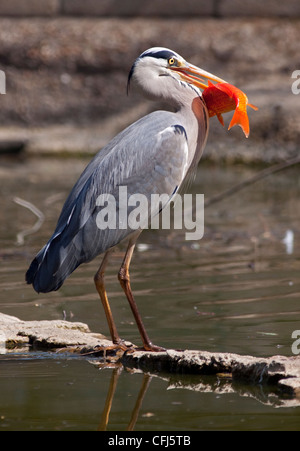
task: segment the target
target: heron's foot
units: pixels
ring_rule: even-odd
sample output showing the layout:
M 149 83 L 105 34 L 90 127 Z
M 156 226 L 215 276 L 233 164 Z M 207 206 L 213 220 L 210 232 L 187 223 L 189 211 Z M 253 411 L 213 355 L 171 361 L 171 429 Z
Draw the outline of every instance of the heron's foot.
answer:
M 145 345 L 141 350 L 152 352 L 166 352 L 166 349 L 162 347 L 151 344 L 153 343 L 148 343 L 150 344 Z
M 133 347 L 134 346 L 130 343 L 124 343 L 126 342 L 120 339 L 119 341 L 115 343 L 111 346 L 110 345 L 111 350 L 121 351 L 125 352 Z
M 82 353 L 82 355 L 99 356 L 105 356 L 103 357 L 112 356 L 119 356 L 123 354 L 127 351 L 134 349 L 133 345 L 130 343 L 125 343 L 124 341 L 120 340 L 121 341 L 108 346 L 102 345 L 96 345 L 93 349 L 92 351 L 89 351 L 85 353 Z

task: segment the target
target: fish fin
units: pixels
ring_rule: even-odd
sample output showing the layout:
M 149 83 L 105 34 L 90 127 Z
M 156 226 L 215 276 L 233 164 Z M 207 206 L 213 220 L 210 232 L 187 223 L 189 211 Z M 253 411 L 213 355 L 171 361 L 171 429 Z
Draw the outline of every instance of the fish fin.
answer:
M 248 138 L 250 130 L 249 129 L 249 120 L 247 114 L 247 112 L 236 109 L 228 128 L 229 131 L 234 125 L 239 125 L 242 129 L 246 137 L 247 138 Z
M 249 103 L 248 104 L 247 102 L 247 106 L 248 106 L 255 110 L 256 112 L 258 109 L 259 108 L 254 105 Z
M 223 118 L 221 114 L 218 113 L 216 114 L 218 119 L 222 126 L 226 125 L 224 123 L 224 122 Z

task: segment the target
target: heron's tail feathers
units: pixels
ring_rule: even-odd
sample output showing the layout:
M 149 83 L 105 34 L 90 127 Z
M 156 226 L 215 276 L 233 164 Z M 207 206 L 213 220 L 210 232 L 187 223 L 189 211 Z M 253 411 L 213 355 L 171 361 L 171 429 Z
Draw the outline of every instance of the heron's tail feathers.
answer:
M 34 289 L 38 292 L 42 292 L 44 293 L 57 290 L 59 289 L 65 280 L 76 268 L 80 263 L 76 255 L 76 249 L 72 249 L 74 243 L 70 243 L 66 248 L 62 245 L 59 234 L 51 238 L 51 239 L 37 255 L 32 262 L 26 274 L 26 282 L 33 285 Z

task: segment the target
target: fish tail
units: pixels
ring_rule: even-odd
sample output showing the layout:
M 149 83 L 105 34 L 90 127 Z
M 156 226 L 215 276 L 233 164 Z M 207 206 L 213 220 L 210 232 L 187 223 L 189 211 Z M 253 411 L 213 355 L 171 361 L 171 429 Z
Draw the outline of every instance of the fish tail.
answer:
M 239 125 L 242 129 L 247 139 L 249 135 L 249 120 L 247 114 L 247 112 L 243 110 L 236 108 L 235 112 L 229 125 L 228 130 L 232 128 L 235 125 Z

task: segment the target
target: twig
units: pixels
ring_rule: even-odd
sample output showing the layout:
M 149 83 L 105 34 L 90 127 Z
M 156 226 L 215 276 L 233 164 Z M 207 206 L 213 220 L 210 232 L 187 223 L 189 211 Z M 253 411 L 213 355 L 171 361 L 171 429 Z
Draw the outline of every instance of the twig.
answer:
M 28 209 L 34 214 L 38 217 L 38 219 L 34 225 L 34 226 L 29 229 L 22 231 L 17 234 L 17 244 L 19 245 L 23 245 L 24 243 L 24 237 L 30 234 L 34 233 L 39 230 L 44 221 L 44 214 L 36 207 L 31 203 L 18 197 L 14 197 L 13 200 L 16 203 Z
M 285 162 L 274 165 L 261 171 L 252 177 L 240 183 L 235 185 L 227 190 L 212 197 L 205 201 L 205 207 L 211 206 L 211 205 L 216 203 L 234 194 L 244 188 L 266 177 L 289 167 L 300 163 L 300 158 L 299 156 L 295 158 Z

